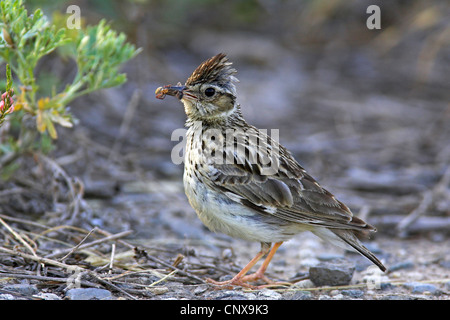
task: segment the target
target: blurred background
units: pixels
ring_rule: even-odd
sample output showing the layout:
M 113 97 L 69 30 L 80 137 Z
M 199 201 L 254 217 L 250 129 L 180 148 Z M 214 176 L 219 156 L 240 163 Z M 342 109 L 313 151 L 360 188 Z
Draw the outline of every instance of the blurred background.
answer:
M 155 99 L 155 88 L 184 81 L 201 62 L 220 52 L 226 53 L 238 71 L 237 94 L 246 121 L 260 128 L 280 129 L 280 140 L 311 175 L 359 215 L 379 228 L 375 240 L 404 241 L 423 240 L 438 246 L 442 258 L 447 261 L 450 225 L 450 45 L 450 6 L 447 0 L 384 1 L 362 0 L 273 1 L 269 0 L 189 0 L 69 1 L 33 1 L 26 4 L 31 11 L 39 7 L 50 17 L 62 17 L 69 5 L 79 5 L 84 25 L 95 24 L 105 17 L 117 31 L 123 31 L 142 52 L 126 64 L 127 83 L 118 88 L 103 90 L 74 101 L 70 107 L 79 123 L 72 129 L 58 128 L 59 140 L 51 155 L 71 175 L 83 181 L 86 210 L 81 214 L 93 224 L 114 232 L 133 229 L 133 239 L 146 239 L 157 245 L 210 243 L 222 248 L 246 243 L 206 231 L 185 198 L 182 183 L 183 166 L 171 163 L 171 150 L 180 141 L 171 141 L 171 132 L 184 126 L 185 116 L 180 101 L 168 97 L 163 101 Z M 75 66 L 54 53 L 39 65 L 41 75 L 48 78 L 49 88 L 62 79 L 69 81 Z M 366 22 L 370 15 L 365 12 L 370 4 L 381 8 L 381 29 L 367 29 Z M 389 248 L 380 246 L 382 256 L 389 260 Z M 38 216 L 48 211 L 34 207 Z
M 83 180 L 87 197 L 102 193 L 111 195 L 133 182 L 144 179 L 146 188 L 154 186 L 158 192 L 167 185 L 180 189 L 183 166 L 171 163 L 171 150 L 179 141 L 170 141 L 172 131 L 184 126 L 185 116 L 181 105 L 176 99 L 156 100 L 153 93 L 158 86 L 185 81 L 190 74 L 202 61 L 220 52 L 226 53 L 238 71 L 238 100 L 248 122 L 260 128 L 280 129 L 280 139 L 308 171 L 356 212 L 363 207 L 376 222 L 386 215 L 392 216 L 384 223 L 398 223 L 401 215 L 409 214 L 420 204 L 424 193 L 437 185 L 448 168 L 450 156 L 450 46 L 449 5 L 447 1 L 272 1 L 265 0 L 223 1 L 208 0 L 159 1 L 33 1 L 30 6 L 42 8 L 49 17 L 64 14 L 69 4 L 79 5 L 84 25 L 94 24 L 104 17 L 111 22 L 113 28 L 126 33 L 130 41 L 144 50 L 126 65 L 128 81 L 123 87 L 104 90 L 73 102 L 72 111 L 80 123 L 72 130 L 57 129 L 65 134 L 56 150 L 56 157 L 63 156 L 66 170 Z M 53 55 L 41 68 L 51 85 L 53 79 L 70 78 L 72 65 Z M 426 214 L 449 217 L 448 184 L 446 196 L 436 198 Z M 368 30 L 366 23 L 369 16 L 365 11 L 373 3 L 381 8 L 381 29 Z M 151 220 L 154 211 L 161 209 L 152 201 L 153 193 L 145 201 L 150 207 L 129 218 Z M 192 213 L 181 193 L 180 211 Z M 380 232 L 395 233 L 393 228 L 378 227 Z M 122 200 L 112 196 L 111 201 L 124 205 Z M 165 210 L 175 210 L 162 201 Z M 123 216 L 122 211 L 112 215 Z

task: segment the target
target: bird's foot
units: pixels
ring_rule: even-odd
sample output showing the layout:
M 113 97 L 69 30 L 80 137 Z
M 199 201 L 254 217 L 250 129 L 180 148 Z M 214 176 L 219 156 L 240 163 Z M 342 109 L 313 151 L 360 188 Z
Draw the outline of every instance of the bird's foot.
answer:
M 239 286 L 252 289 L 261 289 L 271 287 L 289 286 L 293 283 L 285 282 L 277 282 L 270 279 L 260 272 L 256 272 L 252 274 L 239 277 L 237 276 L 229 280 L 223 281 L 216 281 L 208 278 L 206 281 L 217 286 L 232 288 L 234 286 Z M 248 282 L 253 282 L 258 280 L 262 280 L 266 282 L 266 284 L 257 286 L 249 284 Z

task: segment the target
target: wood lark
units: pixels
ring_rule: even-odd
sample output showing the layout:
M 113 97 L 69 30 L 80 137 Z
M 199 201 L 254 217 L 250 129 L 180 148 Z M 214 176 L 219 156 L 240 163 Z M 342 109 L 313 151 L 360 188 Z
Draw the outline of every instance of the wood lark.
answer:
M 385 272 L 385 266 L 358 240 L 377 230 L 361 219 L 354 216 L 348 207 L 316 182 L 293 157 L 290 152 L 264 131 L 249 125 L 244 119 L 236 99 L 235 76 L 236 70 L 232 67 L 225 54 L 221 53 L 205 61 L 193 72 L 184 85 L 167 85 L 156 90 L 156 97 L 162 99 L 167 95 L 176 96 L 183 104 L 187 118 L 186 151 L 185 155 L 184 186 L 188 200 L 202 222 L 212 231 L 225 233 L 230 236 L 261 243 L 261 251 L 231 280 L 219 282 L 209 279 L 207 281 L 219 285 L 234 285 L 254 287 L 247 282 L 261 279 L 270 284 L 274 284 L 264 274 L 276 251 L 282 243 L 302 231 L 310 231 L 316 235 L 336 245 L 355 250 L 367 258 Z M 266 258 L 259 269 L 253 274 L 247 275 L 248 271 L 267 253 Z

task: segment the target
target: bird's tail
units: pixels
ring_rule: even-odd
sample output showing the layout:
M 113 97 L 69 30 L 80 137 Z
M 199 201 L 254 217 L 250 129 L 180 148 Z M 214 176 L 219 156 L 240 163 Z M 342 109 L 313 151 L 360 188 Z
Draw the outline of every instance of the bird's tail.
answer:
M 384 272 L 386 268 L 376 256 L 360 242 L 355 232 L 358 233 L 358 230 L 347 229 L 321 228 L 317 228 L 312 232 L 323 239 L 328 240 L 332 243 L 346 249 L 350 248 L 358 252 L 364 256 L 372 262 L 377 266 Z

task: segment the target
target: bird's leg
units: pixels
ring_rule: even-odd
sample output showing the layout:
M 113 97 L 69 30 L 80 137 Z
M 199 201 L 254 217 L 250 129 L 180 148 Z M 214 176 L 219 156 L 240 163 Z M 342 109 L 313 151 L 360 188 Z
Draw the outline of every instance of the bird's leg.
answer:
M 268 283 L 268 285 L 286 285 L 288 283 L 278 283 L 271 280 L 264 275 L 267 268 L 274 255 L 279 247 L 281 246 L 282 242 L 277 242 L 270 250 L 270 243 L 261 243 L 261 250 L 237 275 L 230 280 L 221 282 L 217 282 L 211 279 L 207 279 L 208 282 L 218 285 L 237 285 L 252 288 L 262 288 L 268 286 L 266 285 L 256 287 L 248 284 L 247 282 L 251 281 L 255 281 L 261 279 Z M 261 266 L 255 273 L 248 275 L 245 274 L 267 253 L 269 253 Z
M 243 282 L 254 281 L 261 279 L 268 283 L 269 284 L 275 284 L 275 282 L 266 277 L 264 274 L 273 257 L 278 249 L 282 244 L 284 242 L 276 242 L 268 254 L 262 265 L 260 267 L 255 273 L 248 275 L 244 276 L 242 279 Z
M 246 274 L 264 255 L 268 253 L 270 249 L 271 243 L 263 243 L 262 241 L 261 245 L 261 249 L 255 257 L 237 274 L 230 280 L 219 282 L 211 279 L 207 279 L 207 282 L 217 285 L 225 286 L 226 285 L 239 285 L 241 286 L 253 288 L 251 285 L 244 283 L 249 280 L 243 281 L 243 279 Z

